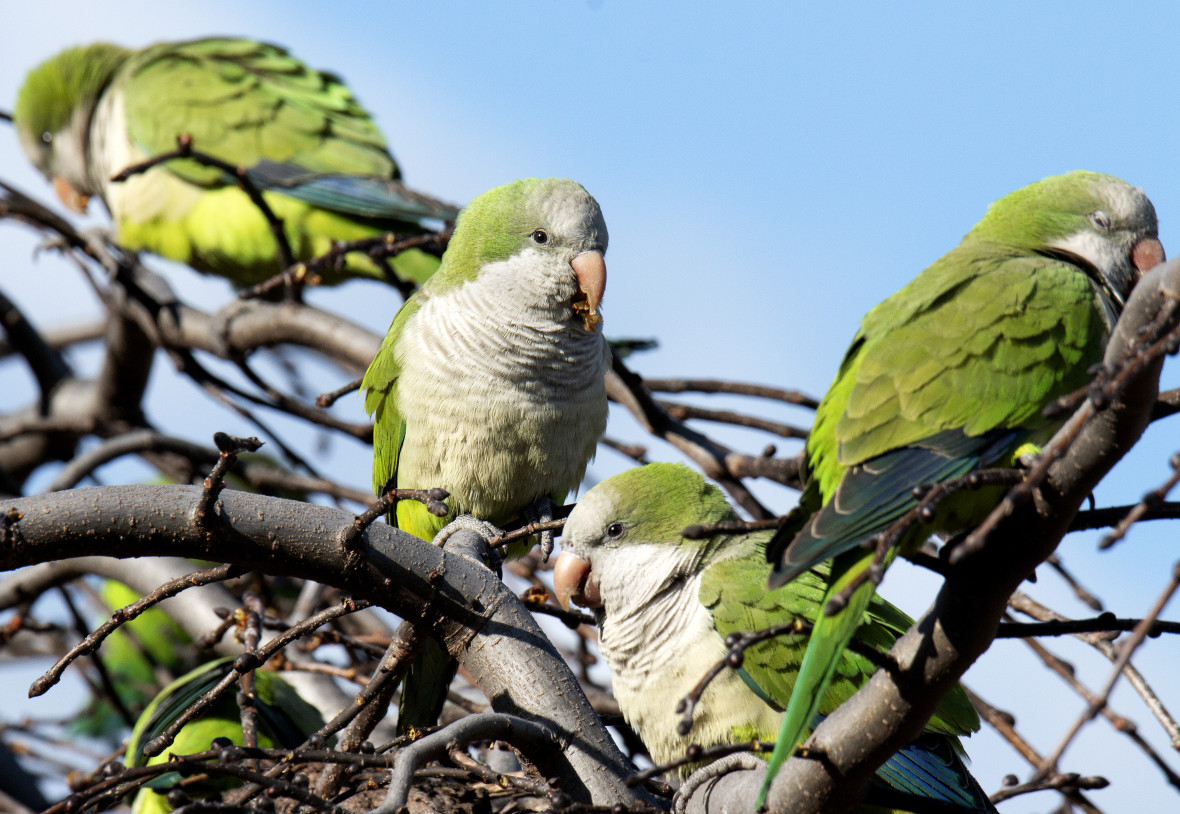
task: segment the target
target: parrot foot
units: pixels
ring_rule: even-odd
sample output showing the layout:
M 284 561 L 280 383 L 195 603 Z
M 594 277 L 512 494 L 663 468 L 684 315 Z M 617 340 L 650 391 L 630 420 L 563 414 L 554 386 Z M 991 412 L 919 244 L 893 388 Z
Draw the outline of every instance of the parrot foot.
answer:
M 443 547 L 448 539 L 454 534 L 461 530 L 471 531 L 483 537 L 485 541 L 505 535 L 503 531 L 494 525 L 470 515 L 460 515 L 440 530 L 431 541 L 432 545 Z
M 486 553 L 486 560 L 484 564 L 500 576 L 503 562 L 502 557 L 497 549 L 485 546 L 491 539 L 503 536 L 505 531 L 490 523 L 479 519 L 471 515 L 460 515 L 440 530 L 431 541 L 432 545 L 444 547 L 451 536 L 461 531 L 470 531 L 481 537 L 484 543 L 483 549 Z M 472 552 L 461 552 L 471 557 Z
M 673 799 L 672 814 L 693 814 L 712 808 L 708 804 L 708 797 L 703 796 L 696 800 L 692 799 L 703 787 L 713 784 L 729 773 L 755 771 L 758 777 L 742 778 L 742 782 L 749 784 L 752 789 L 756 790 L 767 770 L 766 761 L 748 752 L 740 752 L 725 756 L 695 771 L 678 788 Z M 712 794 L 712 789 L 702 791 L 702 795 Z M 733 795 L 739 799 L 750 799 L 739 795 Z
M 118 246 L 118 244 L 114 230 L 110 227 L 98 226 L 94 226 L 81 231 L 80 234 L 88 244 L 105 247 Z M 118 247 L 122 250 L 132 254 L 136 253 Z
M 557 504 L 547 496 L 542 496 L 524 510 L 525 518 L 529 524 L 538 523 L 547 523 L 552 521 L 556 512 Z M 543 530 L 538 534 L 542 557 L 542 562 L 548 562 L 554 548 L 555 535 L 553 530 Z

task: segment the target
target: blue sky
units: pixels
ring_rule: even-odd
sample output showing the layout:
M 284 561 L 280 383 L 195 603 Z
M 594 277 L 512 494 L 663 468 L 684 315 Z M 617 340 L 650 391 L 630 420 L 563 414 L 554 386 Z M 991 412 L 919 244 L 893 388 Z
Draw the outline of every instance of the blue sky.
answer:
M 1143 186 L 1158 207 L 1164 246 L 1180 252 L 1180 174 L 1175 49 L 1180 7 L 1162 3 L 847 4 L 575 1 L 522 3 L 325 4 L 312 2 L 165 4 L 70 2 L 6 5 L 0 39 L 0 107 L 10 108 L 25 70 L 65 46 L 106 38 L 131 46 L 208 34 L 246 35 L 282 43 L 312 65 L 340 73 L 375 115 L 412 185 L 457 203 L 519 176 L 566 175 L 581 181 L 601 202 L 611 233 L 606 316 L 609 335 L 658 336 L 661 348 L 634 361 L 647 376 L 710 376 L 772 383 L 822 395 L 862 314 L 955 244 L 996 197 L 1044 176 L 1081 167 L 1111 173 Z M 1023 733 L 1047 753 L 1082 708 L 1082 702 L 1028 658 L 1023 645 L 1002 642 L 969 673 L 967 681 L 992 702 L 1015 713 Z M 1060 551 L 1121 617 L 1142 615 L 1176 557 L 1167 525 L 1138 529 L 1113 552 L 1097 554 L 1092 536 L 1070 537 Z M 45 327 L 98 311 L 75 271 L 47 256 L 30 260 L 35 241 L 25 229 L 0 222 L 0 286 Z M 1126 800 L 1174 799 L 1158 773 L 1104 722 L 1097 722 L 1066 755 L 1064 769 L 1108 776 L 1115 785 L 1091 797 L 1109 812 L 1124 809 Z M 1167 456 L 1180 448 L 1176 421 L 1153 429 L 1097 496 L 1099 505 L 1132 501 L 1167 478 Z M 150 406 L 159 420 L 186 400 L 195 406 L 170 426 L 196 439 L 250 429 L 169 377 L 166 362 L 157 369 Z M 313 301 L 383 332 L 398 305 L 397 296 L 374 285 L 356 284 L 313 294 Z M 1022 760 L 986 731 L 969 744 L 981 783 L 991 791 L 1008 772 L 1028 775 Z M 1171 706 L 1180 707 L 1180 693 L 1168 679 L 1180 665 L 1180 645 L 1166 639 L 1150 641 L 1136 661 Z M 0 126 L 0 176 L 47 199 L 48 187 L 27 165 L 9 128 Z M 916 614 L 925 607 L 937 583 L 912 570 L 889 575 L 883 593 Z M 169 267 L 169 277 L 183 297 L 212 308 L 230 296 L 226 285 Z M 324 465 L 359 487 L 368 485 L 366 450 L 335 440 Z M 1114 702 L 1175 765 L 1180 762 L 1137 698 L 1122 689 Z M 1030 592 L 1068 614 L 1086 614 L 1047 571 Z M 1078 664 L 1083 681 L 1098 686 L 1107 671 L 1084 647 L 1052 642 Z M 26 401 L 29 387 L 12 365 L 1 367 L 0 409 Z M 803 423 L 808 415 L 775 406 L 739 402 L 736 407 Z M 625 468 L 627 462 L 605 451 L 591 467 L 597 478 Z M 725 441 L 755 452 L 772 438 L 729 431 Z M 765 485 L 758 493 L 777 508 L 789 507 L 794 493 Z M 609 433 L 644 443 L 632 423 L 615 416 Z M 1044 795 L 1004 805 L 1012 813 L 1051 807 Z M 652 441 L 653 458 L 674 458 L 672 451 Z M 341 404 L 340 415 L 360 419 L 359 405 Z M 1165 374 L 1165 386 L 1180 385 L 1174 364 Z M 105 223 L 97 208 L 85 224 Z

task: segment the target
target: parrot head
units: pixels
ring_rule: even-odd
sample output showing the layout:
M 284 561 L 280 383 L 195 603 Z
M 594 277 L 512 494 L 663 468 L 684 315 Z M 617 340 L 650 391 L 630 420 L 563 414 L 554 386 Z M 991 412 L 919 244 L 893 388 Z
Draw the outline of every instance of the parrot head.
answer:
M 23 150 L 37 169 L 53 182 L 55 191 L 66 206 L 80 213 L 85 212 L 89 196 L 98 193 L 88 171 L 87 145 L 90 134 L 90 120 L 100 96 L 116 70 L 132 52 L 115 45 L 100 43 L 65 50 L 42 63 L 28 73 L 17 97 L 13 118 Z
M 601 618 L 605 608 L 613 614 L 616 608 L 645 606 L 677 582 L 704 569 L 725 537 L 694 540 L 681 536 L 687 526 L 737 519 L 720 490 L 694 471 L 681 464 L 653 463 L 611 477 L 590 490 L 567 518 L 562 535 L 562 553 L 555 564 L 554 583 L 558 600 L 567 610 L 571 601 L 594 610 Z
M 606 279 L 604 256 L 608 242 L 607 229 L 598 203 L 582 186 L 568 179 L 544 179 L 528 178 L 492 189 L 475 198 L 460 215 L 437 279 L 472 279 L 489 265 L 519 256 L 539 261 L 524 266 L 538 269 L 537 278 L 520 283 L 541 287 L 557 301 L 570 301 L 574 310 L 581 316 L 586 329 L 591 332 L 601 320 L 598 310 L 604 294 Z M 571 270 L 568 275 L 551 275 L 554 262 Z
M 1143 191 L 1115 177 L 1087 171 L 1074 171 L 1044 179 L 1010 194 L 992 204 L 986 215 L 966 237 L 965 242 L 974 239 L 997 242 L 1064 260 L 1085 270 L 1102 299 L 1108 320 L 1113 325 L 1134 285 L 1142 274 L 1165 259 L 1164 249 L 1158 238 L 1158 225 L 1154 207 Z

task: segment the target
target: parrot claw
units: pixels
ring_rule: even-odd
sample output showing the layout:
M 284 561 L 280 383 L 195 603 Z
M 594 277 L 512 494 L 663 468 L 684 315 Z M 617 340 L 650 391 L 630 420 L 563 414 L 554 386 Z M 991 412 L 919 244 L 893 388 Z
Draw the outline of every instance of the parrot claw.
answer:
M 431 541 L 436 547 L 443 547 L 448 539 L 455 533 L 461 530 L 468 530 L 474 532 L 484 538 L 485 542 L 503 535 L 503 531 L 494 525 L 470 515 L 460 515 L 440 530 Z
M 552 521 L 556 512 L 557 504 L 550 498 L 546 496 L 540 497 L 524 511 L 526 520 L 530 523 L 546 523 Z M 540 532 L 538 536 L 542 555 L 542 561 L 547 563 L 554 549 L 555 535 L 552 530 L 545 530 Z
M 691 800 L 698 790 L 729 773 L 739 771 L 756 771 L 764 775 L 767 769 L 767 761 L 747 752 L 727 755 L 693 772 L 677 789 L 673 801 L 672 814 L 685 814 L 689 811 Z M 692 810 L 699 810 L 698 806 L 692 806 Z

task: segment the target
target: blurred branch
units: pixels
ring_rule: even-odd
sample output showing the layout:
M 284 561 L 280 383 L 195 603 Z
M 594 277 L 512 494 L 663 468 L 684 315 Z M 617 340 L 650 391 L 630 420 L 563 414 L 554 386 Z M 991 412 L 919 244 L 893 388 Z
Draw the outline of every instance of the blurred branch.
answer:
M 705 474 L 722 486 L 739 505 L 755 519 L 769 519 L 772 515 L 741 482 L 741 478 L 758 476 L 772 478 L 786 485 L 798 480 L 798 465 L 797 460 L 741 455 L 695 431 L 668 415 L 652 397 L 639 375 L 629 370 L 618 356 L 612 353 L 612 371 L 607 374 L 607 393 L 609 399 L 626 407 L 646 431 L 671 444 L 696 462 Z
M 715 393 L 724 393 L 760 397 L 813 409 L 818 408 L 818 401 L 797 391 L 763 385 L 715 380 L 693 379 L 646 379 L 645 383 L 651 392 L 681 393 L 688 392 Z

